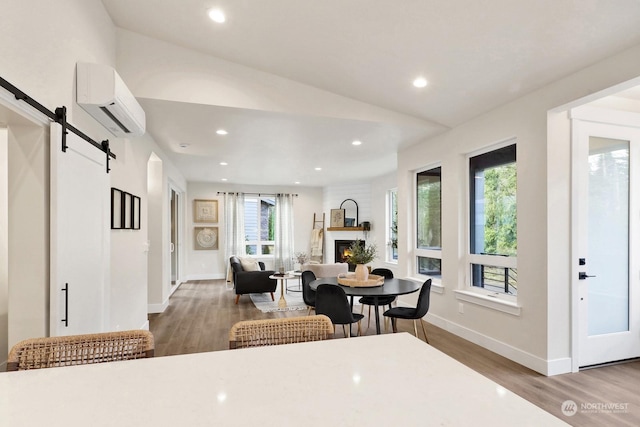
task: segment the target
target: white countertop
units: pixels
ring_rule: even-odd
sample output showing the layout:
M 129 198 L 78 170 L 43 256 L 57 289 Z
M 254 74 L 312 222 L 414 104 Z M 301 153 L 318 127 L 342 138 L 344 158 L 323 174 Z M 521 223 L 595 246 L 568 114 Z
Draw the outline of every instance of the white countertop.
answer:
M 560 420 L 407 333 L 400 333 L 297 344 L 203 353 L 91 365 L 0 373 L 0 426 L 20 427 L 25 426 L 154 426 L 190 427 L 203 426 L 430 426 L 543 426 L 566 425 Z

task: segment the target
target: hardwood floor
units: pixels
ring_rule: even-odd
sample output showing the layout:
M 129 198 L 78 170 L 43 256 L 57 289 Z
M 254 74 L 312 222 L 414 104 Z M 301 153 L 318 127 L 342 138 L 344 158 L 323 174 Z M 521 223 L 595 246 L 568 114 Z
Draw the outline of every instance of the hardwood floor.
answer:
M 430 344 L 441 351 L 572 425 L 579 426 L 640 426 L 640 361 L 582 371 L 578 373 L 546 377 L 430 324 L 426 324 Z M 164 313 L 150 315 L 150 328 L 155 337 L 156 357 L 186 353 L 228 350 L 228 331 L 235 322 L 242 320 L 304 315 L 306 311 L 263 313 L 256 309 L 248 296 L 241 296 L 238 306 L 234 304 L 235 295 L 223 280 L 186 282 L 171 297 L 169 306 Z M 573 400 L 577 406 L 577 413 L 572 416 L 564 416 L 561 409 L 563 402 Z M 412 321 L 398 321 L 398 330 L 413 333 Z M 374 321 L 364 334 L 375 335 Z M 460 390 L 460 407 L 464 407 L 464 390 Z M 338 328 L 336 337 L 343 337 L 342 330 Z M 419 336 L 424 340 L 420 327 L 418 327 Z M 618 405 L 613 410 L 605 405 Z M 362 324 L 365 330 L 367 318 Z

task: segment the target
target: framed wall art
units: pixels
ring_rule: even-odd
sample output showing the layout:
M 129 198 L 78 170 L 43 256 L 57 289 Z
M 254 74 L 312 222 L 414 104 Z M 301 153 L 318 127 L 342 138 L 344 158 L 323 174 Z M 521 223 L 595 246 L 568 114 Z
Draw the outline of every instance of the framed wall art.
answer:
M 194 250 L 218 250 L 218 227 L 194 227 Z
M 140 207 L 141 201 L 140 197 L 136 196 L 133 196 L 132 202 L 131 219 L 132 229 L 137 230 L 141 229 L 140 228 Z
M 345 225 L 345 210 L 343 209 L 331 209 L 330 226 L 331 227 L 344 227 Z
M 111 229 L 116 230 L 126 229 L 139 230 L 140 228 L 140 215 L 141 201 L 140 197 L 134 195 L 116 188 L 111 187 Z
M 121 190 L 111 187 L 111 229 L 122 229 L 123 227 L 124 206 L 122 201 L 123 197 L 123 193 Z
M 194 199 L 194 222 L 199 223 L 218 223 L 218 200 L 210 200 Z

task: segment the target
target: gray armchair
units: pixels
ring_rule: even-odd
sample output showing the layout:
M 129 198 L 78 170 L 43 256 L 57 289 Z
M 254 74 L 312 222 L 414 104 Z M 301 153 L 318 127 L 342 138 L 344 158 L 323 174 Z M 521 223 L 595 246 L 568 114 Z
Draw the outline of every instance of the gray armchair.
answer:
M 235 291 L 236 295 L 235 304 L 237 304 L 241 295 L 253 293 L 262 293 L 269 292 L 273 301 L 274 295 L 277 285 L 277 280 L 268 278 L 276 272 L 272 270 L 265 270 L 265 265 L 261 262 L 258 263 L 260 267 L 260 271 L 245 271 L 239 258 L 233 255 L 230 259 L 230 264 L 233 271 L 233 278 Z

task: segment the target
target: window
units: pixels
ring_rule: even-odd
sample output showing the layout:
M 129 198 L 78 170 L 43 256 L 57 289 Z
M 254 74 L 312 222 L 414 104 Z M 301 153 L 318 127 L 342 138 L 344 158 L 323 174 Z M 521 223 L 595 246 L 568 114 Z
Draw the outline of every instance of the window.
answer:
M 398 251 L 397 228 L 398 224 L 397 219 L 398 219 L 397 200 L 397 189 L 388 190 L 387 201 L 388 210 L 387 208 L 388 242 L 387 262 L 397 262 L 398 256 Z
M 517 295 L 517 214 L 516 191 L 517 187 L 516 160 L 516 145 L 514 144 L 469 158 L 470 176 L 470 253 L 471 285 L 495 292 Z
M 441 166 L 416 173 L 416 240 L 415 257 L 416 273 L 434 278 L 441 278 L 441 249 L 442 244 L 441 209 Z
M 275 199 L 259 197 L 257 198 L 245 198 L 245 230 L 246 252 L 249 255 L 273 255 L 274 250 L 275 218 Z

